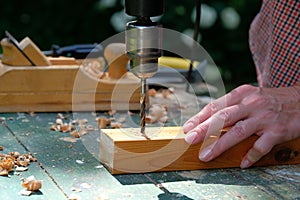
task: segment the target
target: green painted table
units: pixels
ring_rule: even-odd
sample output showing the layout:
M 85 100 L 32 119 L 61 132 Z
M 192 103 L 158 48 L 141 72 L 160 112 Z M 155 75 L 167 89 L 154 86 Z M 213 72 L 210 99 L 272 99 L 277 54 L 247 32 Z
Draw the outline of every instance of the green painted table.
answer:
M 9 113 L 0 115 L 2 119 L 0 129 L 0 145 L 5 148 L 1 153 L 7 153 L 13 151 L 37 153 L 38 162 L 30 163 L 28 171 L 22 172 L 18 175 L 13 173 L 8 177 L 0 176 L 0 199 L 53 199 L 57 200 L 64 199 L 74 195 L 82 199 L 189 199 L 273 199 L 300 199 L 300 165 L 267 167 L 254 168 L 245 170 L 237 169 L 224 169 L 166 172 L 138 174 L 112 175 L 99 163 L 97 156 L 99 137 L 99 130 L 95 130 L 75 142 L 69 142 L 64 139 L 69 137 L 69 133 L 51 131 L 49 127 L 54 123 L 57 117 L 57 113 L 37 113 L 32 116 L 26 113 Z M 25 178 L 33 174 L 36 179 L 43 180 L 43 188 L 29 196 L 22 196 L 18 193 L 22 189 L 20 178 Z M 92 126 L 96 127 L 95 114 L 91 113 L 81 113 L 74 115 L 70 113 L 63 113 L 69 116 L 69 120 L 76 118 L 87 118 Z

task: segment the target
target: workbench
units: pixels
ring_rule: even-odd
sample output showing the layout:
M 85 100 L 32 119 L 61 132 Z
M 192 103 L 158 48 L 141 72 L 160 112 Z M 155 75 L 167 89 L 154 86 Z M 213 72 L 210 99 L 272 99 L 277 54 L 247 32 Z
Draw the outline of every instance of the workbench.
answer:
M 94 199 L 98 200 L 111 199 L 220 199 L 251 199 L 255 200 L 262 199 L 300 199 L 300 165 L 264 167 L 257 167 L 244 170 L 238 168 L 203 170 L 164 172 L 157 172 L 138 174 L 111 175 L 108 171 L 99 161 L 97 155 L 100 129 L 96 129 L 80 139 L 73 141 L 64 140 L 71 134 L 53 131 L 49 128 L 57 118 L 57 113 L 0 113 L 0 144 L 4 149 L 0 153 L 8 153 L 12 151 L 37 153 L 37 162 L 31 162 L 28 170 L 17 174 L 11 173 L 8 177 L 0 175 L 0 199 L 24 199 L 28 200 L 41 199 L 66 199 L 70 196 L 80 197 L 77 199 Z M 32 175 L 37 179 L 43 181 L 42 189 L 28 196 L 22 196 L 18 193 L 22 189 L 20 178 L 25 178 Z M 89 112 L 79 113 L 63 113 L 70 120 L 78 117 L 88 119 L 90 124 L 97 128 L 95 117 L 102 114 Z M 88 143 L 94 141 L 93 145 Z

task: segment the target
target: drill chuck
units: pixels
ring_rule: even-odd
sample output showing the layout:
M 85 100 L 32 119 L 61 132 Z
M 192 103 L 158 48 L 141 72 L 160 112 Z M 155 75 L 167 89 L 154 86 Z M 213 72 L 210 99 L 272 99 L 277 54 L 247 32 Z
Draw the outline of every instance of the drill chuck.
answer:
M 130 64 L 131 70 L 137 77 L 142 78 L 149 78 L 157 72 L 158 66 L 158 59 L 161 55 L 162 43 L 162 26 L 155 22 L 153 22 L 148 18 L 140 18 L 136 21 L 127 23 L 126 30 L 125 35 L 126 33 L 125 41 L 126 39 L 126 49 L 127 55 L 130 59 Z

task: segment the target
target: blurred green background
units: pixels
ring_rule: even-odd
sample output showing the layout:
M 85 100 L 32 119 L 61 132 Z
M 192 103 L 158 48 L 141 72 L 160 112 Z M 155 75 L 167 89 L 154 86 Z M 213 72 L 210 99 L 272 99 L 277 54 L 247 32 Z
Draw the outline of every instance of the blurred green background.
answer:
M 124 0 L 86 0 L 82 1 L 66 0 L 37 0 L 33 1 L 19 0 L 10 0 L 1 5 L 0 20 L 0 37 L 4 38 L 4 31 L 7 30 L 19 41 L 28 36 L 36 43 L 41 50 L 49 50 L 52 44 L 56 44 L 61 46 L 84 43 L 99 43 L 111 36 L 123 30 L 126 22 L 132 20 L 124 14 Z M 261 1 L 257 0 L 203 0 L 199 43 L 206 49 L 220 69 L 227 91 L 239 84 L 256 82 L 256 76 L 255 71 L 248 45 L 248 35 L 249 25 L 259 10 Z M 158 20 L 167 28 L 182 32 L 192 37 L 192 33 L 194 25 L 195 8 L 196 0 L 165 0 L 166 4 L 166 13 Z

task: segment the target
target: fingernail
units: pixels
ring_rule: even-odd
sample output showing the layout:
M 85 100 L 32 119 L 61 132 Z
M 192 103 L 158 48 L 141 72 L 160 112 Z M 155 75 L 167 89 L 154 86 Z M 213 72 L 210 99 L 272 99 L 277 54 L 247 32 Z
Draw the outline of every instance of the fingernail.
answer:
M 204 149 L 200 152 L 199 157 L 200 160 L 206 162 L 210 161 L 211 159 L 212 154 L 212 150 L 211 148 L 207 148 L 205 149 Z
M 241 162 L 241 163 L 240 167 L 243 168 L 247 168 L 252 164 L 249 160 L 245 159 Z
M 194 124 L 191 122 L 189 122 L 183 125 L 183 129 L 186 133 L 187 132 L 193 129 L 194 128 Z
M 196 138 L 197 137 L 197 133 L 195 132 L 189 132 L 191 133 L 187 133 L 185 137 L 185 141 L 189 144 L 192 144 Z

